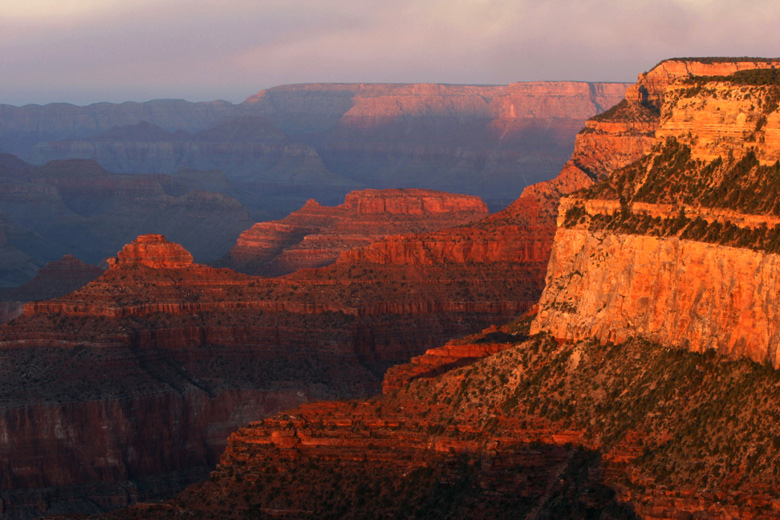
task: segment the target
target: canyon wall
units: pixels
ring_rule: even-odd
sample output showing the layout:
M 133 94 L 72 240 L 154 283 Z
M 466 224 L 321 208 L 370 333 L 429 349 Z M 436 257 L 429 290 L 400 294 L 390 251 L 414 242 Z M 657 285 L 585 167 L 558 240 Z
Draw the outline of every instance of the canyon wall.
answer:
M 580 518 L 669 520 L 683 518 L 780 518 L 780 498 L 777 493 L 778 447 L 774 437 L 780 430 L 775 412 L 779 373 L 746 360 L 735 361 L 713 354 L 704 356 L 635 339 L 618 345 L 592 342 L 558 342 L 548 336 L 524 340 L 506 333 L 503 343 L 489 346 L 497 331 L 491 329 L 456 348 L 444 348 L 463 362 L 440 374 L 410 374 L 410 382 L 371 399 L 308 404 L 247 425 L 233 434 L 216 470 L 205 480 L 163 504 L 144 504 L 100 518 L 169 518 L 185 514 L 195 518 L 241 518 L 247 515 L 284 516 L 288 518 L 363 518 L 367 515 L 423 515 L 430 518 Z M 444 352 L 431 352 L 427 357 L 445 357 Z M 746 417 L 762 417 L 761 421 L 737 420 Z
M 171 120 L 161 120 L 161 112 L 140 104 L 111 108 L 113 126 L 95 120 L 94 107 L 83 107 L 85 127 L 76 126 L 63 136 L 62 107 L 5 107 L 14 117 L 9 120 L 5 147 L 0 140 L 0 150 L 13 151 L 34 164 L 64 158 L 88 158 L 118 173 L 173 173 L 182 168 L 219 169 L 227 173 L 241 200 L 258 217 L 265 212 L 282 217 L 313 196 L 325 204 L 338 203 L 348 191 L 360 188 L 421 188 L 479 195 L 495 208 L 505 207 L 528 185 L 553 177 L 570 154 L 572 140 L 586 119 L 610 107 L 623 97 L 626 83 L 532 82 L 497 86 L 471 86 L 424 84 L 313 84 L 287 85 L 265 90 L 237 105 L 212 104 L 210 114 L 203 104 L 170 103 Z M 20 122 L 17 137 L 13 137 L 13 123 L 25 113 L 42 128 L 38 134 Z M 14 142 L 35 143 L 22 150 Z M 141 120 L 130 108 L 150 116 Z M 68 108 L 76 119 L 79 106 Z M 47 138 L 50 126 L 58 139 Z
M 258 223 L 242 233 L 230 253 L 217 264 L 255 275 L 273 276 L 290 273 L 298 269 L 320 267 L 334 262 L 343 252 L 365 246 L 386 236 L 407 233 L 420 233 L 472 223 L 487 216 L 487 207 L 478 197 L 415 189 L 361 190 L 347 195 L 343 204 L 335 207 L 323 206 L 311 199 L 300 209 L 282 220 Z
M 602 341 L 625 341 L 632 336 L 700 351 L 715 350 L 778 366 L 775 306 L 778 220 L 776 200 L 780 121 L 776 100 L 780 92 L 774 69 L 748 71 L 750 63 L 724 63 L 725 71 L 743 70 L 729 77 L 686 77 L 649 83 L 654 89 L 667 88 L 659 98 L 663 101 L 652 151 L 636 162 L 611 174 L 608 178 L 562 201 L 556 238 L 534 332 L 546 331 L 561 339 L 578 340 L 594 337 Z M 640 84 L 659 73 L 665 79 L 670 70 L 698 71 L 673 64 L 640 76 Z M 710 74 L 721 69 L 702 68 Z
M 63 512 L 94 512 L 169 494 L 198 479 L 215 464 L 229 432 L 242 425 L 306 401 L 370 395 L 379 391 L 384 370 L 457 336 L 479 330 L 495 320 L 507 320 L 522 313 L 539 297 L 546 261 L 504 261 L 452 264 L 444 261 L 431 265 L 352 263 L 342 258 L 327 268 L 307 269 L 272 280 L 196 264 L 186 250 L 158 235 L 144 235 L 110 258 L 108 271 L 73 293 L 46 301 L 27 303 L 24 315 L 0 328 L 0 351 L 5 369 L 0 390 L 5 407 L 0 426 L 7 450 L 1 453 L 0 499 L 7 515 L 32 515 Z M 361 212 L 377 212 L 374 204 L 363 204 Z

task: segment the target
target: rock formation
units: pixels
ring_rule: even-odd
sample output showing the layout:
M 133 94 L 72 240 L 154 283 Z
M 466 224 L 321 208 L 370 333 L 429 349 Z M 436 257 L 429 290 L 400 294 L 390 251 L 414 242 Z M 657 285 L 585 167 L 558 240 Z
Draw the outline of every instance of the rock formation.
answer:
M 509 342 L 500 352 L 433 378 L 421 378 L 370 400 L 309 404 L 248 425 L 233 434 L 217 468 L 208 479 L 160 506 L 147 504 L 100 518 L 176 518 L 185 514 L 194 518 L 242 518 L 248 514 L 300 518 L 362 518 L 368 515 L 422 515 L 433 518 L 639 518 L 659 520 L 674 518 L 780 518 L 780 497 L 777 493 L 780 450 L 774 438 L 780 428 L 774 409 L 780 374 L 748 361 L 733 362 L 714 354 L 705 356 L 635 340 L 619 345 L 588 342 L 561 343 L 538 335 L 524 342 Z M 759 423 L 737 417 L 763 417 Z
M 14 151 L 33 163 L 69 158 L 93 159 L 111 171 L 122 173 L 173 173 L 183 168 L 220 169 L 227 174 L 240 201 L 256 215 L 286 215 L 309 197 L 330 205 L 341 200 L 348 191 L 365 187 L 380 189 L 397 187 L 434 189 L 479 195 L 497 210 L 513 200 L 527 185 L 553 177 L 570 153 L 572 140 L 585 120 L 617 102 L 625 92 L 626 84 L 570 82 L 533 82 L 491 87 L 423 84 L 310 84 L 282 86 L 263 91 L 236 106 L 202 104 L 172 103 L 170 120 L 165 120 L 158 110 L 144 104 L 104 107 L 113 125 L 94 120 L 94 107 L 69 107 L 62 114 L 82 115 L 87 125 L 64 130 L 60 107 L 4 107 L 9 116 L 7 129 L 0 128 L 0 150 Z M 41 129 L 38 133 L 20 119 L 25 115 Z M 17 137 L 12 133 L 15 120 L 19 122 Z M 149 119 L 138 119 L 140 113 L 148 113 Z
M 242 518 L 249 515 L 295 518 L 328 517 L 403 516 L 491 518 L 510 515 L 534 518 L 780 518 L 780 424 L 776 411 L 780 374 L 767 363 L 776 363 L 776 255 L 780 247 L 780 207 L 776 202 L 780 168 L 775 145 L 780 78 L 775 70 L 749 71 L 774 62 L 744 60 L 672 60 L 643 75 L 625 102 L 588 126 L 581 138 L 617 144 L 619 149 L 579 147 L 556 182 L 525 190 L 521 202 L 471 228 L 483 231 L 553 218 L 556 195 L 574 187 L 585 188 L 562 200 L 545 290 L 527 341 L 516 323 L 434 349 L 387 373 L 384 395 L 367 400 L 309 404 L 251 424 L 234 433 L 212 477 L 168 502 L 116 513 L 109 518 L 180 518 Z M 351 258 L 379 265 L 427 265 L 431 250 L 441 258 L 467 262 L 478 258 L 421 240 L 390 246 L 389 239 L 343 256 L 334 268 Z M 686 75 L 675 80 L 668 75 L 677 69 Z
M 528 185 L 553 177 L 570 153 L 572 139 L 585 120 L 613 105 L 623 97 L 626 84 L 570 82 L 530 82 L 491 87 L 424 84 L 401 85 L 361 84 L 326 85 L 318 84 L 284 86 L 263 91 L 247 100 L 245 105 L 270 119 L 291 135 L 299 134 L 316 149 L 328 169 L 375 188 L 402 186 L 438 189 L 451 192 L 475 194 L 489 201 L 511 201 Z
M 163 495 L 199 477 L 216 462 L 229 432 L 247 422 L 310 400 L 366 396 L 380 389 L 382 374 L 388 367 L 441 344 L 452 337 L 480 330 L 495 320 L 506 320 L 523 312 L 539 297 L 546 260 L 500 258 L 474 263 L 464 256 L 459 263 L 445 256 L 433 263 L 355 263 L 344 257 L 327 268 L 302 270 L 280 278 L 264 279 L 193 263 L 187 251 L 157 235 L 145 235 L 123 248 L 110 262 L 110 269 L 80 290 L 63 297 L 25 304 L 25 314 L 0 329 L 1 366 L 14 367 L 13 378 L 6 373 L 1 402 L 5 403 L 0 428 L 10 450 L 0 454 L 0 474 L 10 476 L 0 484 L 4 510 L 16 512 L 96 511 Z M 375 212 L 376 204 L 365 203 L 360 211 Z M 21 444 L 38 446 L 35 451 L 20 451 Z M 40 469 L 35 463 L 41 456 L 50 462 Z M 60 377 L 57 367 L 68 367 L 68 377 Z M 513 236 L 506 229 L 493 240 Z M 454 233 L 466 234 L 469 228 L 455 228 Z
M 594 181 L 583 171 L 572 166 L 554 181 L 528 188 L 512 206 L 477 223 L 434 232 L 396 236 L 345 253 L 329 267 L 302 270 L 280 278 L 262 279 L 195 264 L 158 236 L 144 237 L 118 254 L 111 269 L 80 291 L 53 300 L 26 304 L 25 315 L 0 329 L 2 351 L 31 378 L 15 385 L 8 414 L 27 414 L 30 425 L 46 425 L 51 415 L 77 437 L 83 429 L 79 422 L 84 414 L 103 418 L 92 423 L 102 425 L 99 446 L 80 442 L 68 452 L 73 456 L 32 477 L 11 479 L 2 492 L 6 511 L 89 511 L 83 496 L 105 509 L 167 492 L 217 460 L 227 430 L 306 400 L 363 395 L 378 391 L 384 370 L 458 336 L 519 316 L 538 299 L 554 232 L 558 197 Z M 34 352 L 62 365 L 89 363 L 106 381 L 98 384 L 87 376 L 84 384 L 53 380 L 22 353 Z M 423 212 L 419 198 L 411 206 L 408 199 L 357 196 L 344 203 L 367 219 L 380 210 L 397 214 Z M 10 446 L 22 435 L 34 438 L 44 454 L 63 449 L 49 426 L 34 431 L 7 426 Z M 150 437 L 150 424 L 131 421 L 128 409 L 149 409 L 158 433 Z M 5 459 L 5 474 L 18 476 L 30 459 L 26 455 Z M 93 459 L 122 461 L 103 465 L 101 485 L 82 463 Z M 428 365 L 458 364 L 461 347 Z M 332 210 L 310 203 L 304 212 L 326 219 Z M 467 353 L 484 355 L 499 347 L 466 348 Z M 21 395 L 38 396 L 36 412 Z M 449 203 L 434 196 L 438 209 L 446 210 Z M 33 377 L 46 382 L 31 392 Z M 472 212 L 484 212 L 484 206 L 470 202 Z M 100 409 L 87 409 L 96 398 L 102 403 Z M 72 403 L 64 416 L 60 399 Z M 183 450 L 194 445 L 199 448 L 186 457 Z M 68 491 L 68 482 L 80 490 L 76 496 Z M 138 261 L 151 251 L 156 259 Z M 128 458 L 120 445 L 135 454 Z M 169 454 L 152 464 L 161 453 Z
M 561 339 L 577 340 L 594 337 L 604 341 L 622 341 L 639 336 L 661 344 L 740 355 L 778 366 L 778 318 L 775 314 L 776 270 L 780 218 L 776 203 L 780 118 L 776 103 L 780 92 L 775 69 L 744 70 L 753 66 L 746 62 L 682 66 L 676 61 L 640 76 L 640 87 L 646 82 L 650 100 L 663 100 L 652 151 L 635 163 L 614 172 L 607 179 L 561 202 L 559 225 L 535 331 L 546 331 Z M 687 76 L 698 69 L 707 73 L 741 71 L 729 76 Z M 686 76 L 671 82 L 669 73 L 686 70 Z M 780 62 L 757 62 L 757 66 L 769 66 Z
M 218 264 L 251 274 L 271 276 L 289 273 L 301 268 L 319 267 L 332 263 L 345 251 L 365 246 L 388 235 L 407 233 L 420 233 L 471 223 L 487 216 L 487 207 L 478 197 L 415 189 L 397 189 L 393 190 L 365 190 L 348 194 L 343 204 L 335 207 L 322 206 L 312 199 L 300 209 L 282 220 L 259 223 L 241 234 L 228 255 Z

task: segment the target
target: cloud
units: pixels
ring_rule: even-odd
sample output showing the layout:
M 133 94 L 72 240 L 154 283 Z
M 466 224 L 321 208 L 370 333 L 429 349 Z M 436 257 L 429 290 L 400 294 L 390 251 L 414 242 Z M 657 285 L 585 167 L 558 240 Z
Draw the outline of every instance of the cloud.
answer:
M 30 0 L 0 7 L 0 68 L 3 72 L 0 102 L 91 101 L 183 97 L 190 99 L 226 98 L 237 101 L 265 87 L 296 81 L 362 81 L 488 83 L 552 79 L 629 81 L 665 57 L 693 55 L 780 55 L 780 42 L 773 35 L 780 18 L 780 5 L 774 0 L 753 0 L 735 8 L 731 0 L 434 0 L 332 0 L 325 2 L 310 0 L 156 0 Z

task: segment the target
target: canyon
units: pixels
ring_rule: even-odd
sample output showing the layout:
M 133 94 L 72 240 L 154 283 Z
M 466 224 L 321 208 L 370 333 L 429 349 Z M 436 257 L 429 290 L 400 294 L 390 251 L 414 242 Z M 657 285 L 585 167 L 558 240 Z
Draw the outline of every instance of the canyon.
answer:
M 358 249 L 339 249 L 339 257 L 328 267 L 301 270 L 278 278 L 259 278 L 196 263 L 192 254 L 158 234 L 143 235 L 108 258 L 109 270 L 81 289 L 64 296 L 25 304 L 23 315 L 0 328 L 0 346 L 7 372 L 3 380 L 4 419 L 1 427 L 9 449 L 0 458 L 5 478 L 0 485 L 3 515 L 35 516 L 45 513 L 96 512 L 168 494 L 203 476 L 217 461 L 230 431 L 246 423 L 307 401 L 371 395 L 380 390 L 384 371 L 450 339 L 523 314 L 539 297 L 555 230 L 557 202 L 562 195 L 591 184 L 596 165 L 588 173 L 571 164 L 556 180 L 530 187 L 506 209 L 474 222 L 485 215 L 485 205 L 469 197 L 410 190 L 388 191 L 384 197 L 370 191 L 347 198 L 363 219 L 381 210 L 401 220 L 420 212 L 444 217 L 435 226 L 460 224 L 450 229 L 388 236 Z M 215 174 L 187 169 L 172 176 L 111 174 L 125 182 L 137 178 L 147 190 L 160 191 L 155 182 L 181 179 L 210 189 L 220 178 Z M 588 84 L 577 84 L 572 99 L 570 85 L 561 84 L 558 102 L 580 103 L 591 96 Z M 43 167 L 82 165 L 105 176 L 97 163 L 72 159 Z M 323 207 L 311 201 L 301 211 L 318 213 Z M 401 230 L 387 217 L 383 233 Z M 541 84 L 534 88 L 544 107 L 545 87 Z M 58 375 L 59 368 L 67 367 L 67 377 Z
M 498 213 L 446 229 L 387 236 L 356 248 L 333 246 L 330 265 L 268 279 L 198 264 L 187 250 L 158 234 L 140 236 L 108 261 L 108 271 L 73 294 L 25 305 L 23 316 L 0 328 L 5 411 L 1 434 L 29 451 L 0 454 L 3 514 L 95 512 L 98 518 L 261 518 L 470 517 L 678 519 L 780 518 L 780 425 L 777 412 L 777 256 L 780 252 L 780 140 L 780 60 L 739 58 L 668 59 L 642 75 L 615 107 L 591 118 L 577 135 L 573 153 L 555 179 L 526 187 L 517 200 Z M 338 86 L 327 89 L 296 86 L 300 99 L 288 106 L 273 88 L 247 101 L 265 118 L 327 99 L 331 110 L 315 121 L 289 118 L 313 139 L 319 127 L 385 125 L 391 134 L 396 111 L 412 110 L 418 90 L 442 91 L 439 86 L 417 86 L 391 111 L 383 101 L 386 87 Z M 388 210 L 387 198 L 359 191 L 336 208 L 309 202 L 287 221 L 261 227 L 254 244 L 272 264 L 296 234 L 328 235 L 327 228 L 302 231 L 314 214 L 329 218 L 350 206 Z M 202 480 L 161 503 L 143 503 L 108 514 L 100 512 L 166 494 L 198 478 Z M 419 191 L 400 206 L 406 214 L 419 211 Z M 83 440 L 86 425 L 99 424 L 95 444 Z M 73 367 L 63 379 L 54 373 L 62 366 Z M 86 373 L 98 366 L 102 384 Z M 430 108 L 446 114 L 447 103 Z
M 362 188 L 420 188 L 479 195 L 494 211 L 513 201 L 525 186 L 553 177 L 570 154 L 572 140 L 584 121 L 622 99 L 626 83 L 532 82 L 497 86 L 417 84 L 311 84 L 285 85 L 261 91 L 235 106 L 224 102 L 194 103 L 172 100 L 79 107 L 63 105 L 1 107 L 0 149 L 36 164 L 62 159 L 91 159 L 117 173 L 175 173 L 182 168 L 224 171 L 242 204 L 248 207 L 255 219 L 281 218 L 313 197 L 326 204 L 338 204 L 349 191 Z
M 217 461 L 230 432 L 248 422 L 308 401 L 371 395 L 379 390 L 385 369 L 450 339 L 522 313 L 538 299 L 552 238 L 549 209 L 544 213 L 546 233 L 524 228 L 538 212 L 539 205 L 519 211 L 511 208 L 480 221 L 479 227 L 460 227 L 423 234 L 408 234 L 384 239 L 408 251 L 420 251 L 401 260 L 370 261 L 343 253 L 330 267 L 303 269 L 279 278 L 261 278 L 195 263 L 189 251 L 159 235 L 142 235 L 107 260 L 108 270 L 79 290 L 57 298 L 27 303 L 23 315 L 0 328 L 0 352 L 3 357 L 2 419 L 0 426 L 7 450 L 0 454 L 4 479 L 0 484 L 0 496 L 6 516 L 96 512 L 173 493 L 189 482 L 204 478 Z M 466 208 L 467 221 L 485 213 L 484 205 L 473 198 L 413 191 L 404 202 L 391 190 L 391 207 L 415 214 L 432 195 L 431 210 Z M 468 240 L 498 253 L 475 262 L 475 255 L 452 254 L 452 244 L 468 251 Z M 373 195 L 351 199 L 372 215 L 387 206 L 385 199 Z
M 163 504 L 143 504 L 102 518 L 273 518 L 362 518 L 372 516 L 579 518 L 715 519 L 780 517 L 777 391 L 774 345 L 777 240 L 775 131 L 780 82 L 770 59 L 671 59 L 642 74 L 621 105 L 588 123 L 558 180 L 525 191 L 523 197 L 550 191 L 553 186 L 578 186 L 579 192 L 562 192 L 561 206 L 543 196 L 536 199 L 535 215 L 558 221 L 545 286 L 539 305 L 523 318 L 444 345 L 386 372 L 383 394 L 369 399 L 307 404 L 248 425 L 233 434 L 216 470 L 205 480 Z M 386 240 L 343 256 L 378 262 L 425 262 L 425 256 L 410 254 Z M 522 210 L 506 220 L 523 221 Z M 469 258 L 463 250 L 450 258 Z
M 312 198 L 325 207 L 340 205 L 352 190 L 418 188 L 481 196 L 493 213 L 507 206 L 529 185 L 553 177 L 570 154 L 573 139 L 585 120 L 619 101 L 628 85 L 621 83 L 531 82 L 494 86 L 415 84 L 313 84 L 285 85 L 261 91 L 239 104 L 225 102 L 191 103 L 181 100 L 156 100 L 143 103 L 100 103 L 82 107 L 64 104 L 0 106 L 0 213 L 8 242 L 0 244 L 0 286 L 14 287 L 27 281 L 45 264 L 69 254 L 96 265 L 141 233 L 158 233 L 184 245 L 200 262 L 213 263 L 226 254 L 240 233 L 256 223 L 282 219 Z

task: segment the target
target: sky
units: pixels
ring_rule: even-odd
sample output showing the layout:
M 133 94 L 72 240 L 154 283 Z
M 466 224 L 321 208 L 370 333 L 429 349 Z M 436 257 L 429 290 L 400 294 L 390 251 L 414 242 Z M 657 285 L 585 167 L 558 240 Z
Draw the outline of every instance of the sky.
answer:
M 409 82 L 491 84 L 545 80 L 630 81 L 665 58 L 685 56 L 780 56 L 780 3 L 776 0 L 23 0 L 0 0 L 0 103 L 15 104 L 66 102 L 77 104 L 181 98 L 191 101 L 225 100 L 239 102 L 262 89 L 283 84 L 309 82 Z

